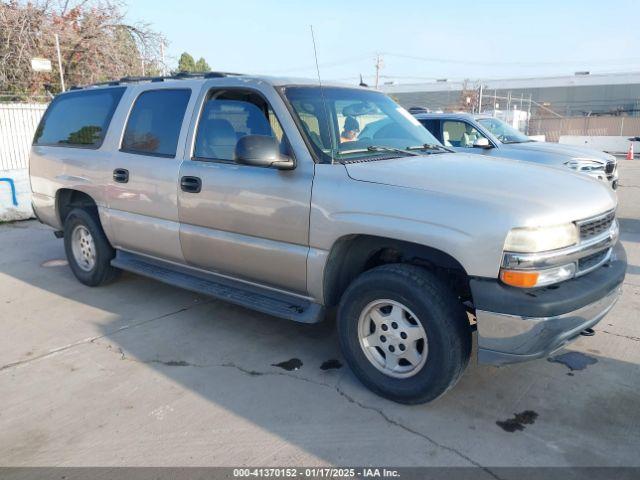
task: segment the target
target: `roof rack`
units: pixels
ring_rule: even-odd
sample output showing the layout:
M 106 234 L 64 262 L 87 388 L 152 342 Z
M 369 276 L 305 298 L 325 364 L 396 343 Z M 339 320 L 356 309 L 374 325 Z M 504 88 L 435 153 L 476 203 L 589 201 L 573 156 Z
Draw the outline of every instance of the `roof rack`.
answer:
M 196 72 L 179 72 L 175 74 L 167 76 L 131 76 L 123 77 L 118 80 L 113 80 L 81 86 L 74 85 L 69 90 L 79 90 L 90 87 L 111 86 L 116 86 L 124 84 L 146 82 L 162 82 L 166 80 L 192 79 L 201 78 L 207 79 L 212 78 L 219 78 L 231 76 L 241 76 L 241 73 L 221 72 L 214 71 L 212 72 L 204 72 L 200 73 Z

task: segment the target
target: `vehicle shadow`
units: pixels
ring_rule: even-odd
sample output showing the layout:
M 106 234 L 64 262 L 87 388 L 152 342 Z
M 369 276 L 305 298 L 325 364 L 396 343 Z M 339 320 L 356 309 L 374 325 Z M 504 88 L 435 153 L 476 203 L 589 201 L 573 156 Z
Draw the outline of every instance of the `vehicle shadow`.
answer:
M 639 365 L 587 350 L 586 355 L 594 361 L 582 370 L 572 371 L 564 365 L 543 360 L 501 368 L 477 365 L 474 359 L 456 388 L 429 405 L 405 406 L 386 401 L 366 390 L 343 364 L 332 319 L 317 325 L 300 325 L 179 290 L 129 273 L 110 285 L 96 290 L 79 285 L 66 267 L 42 269 L 42 261 L 61 256 L 61 245 L 51 238 L 33 257 L 0 262 L 0 272 L 44 291 L 108 313 L 107 320 L 95 323 L 99 331 L 93 347 L 112 351 L 114 362 L 134 362 L 138 368 L 149 370 L 207 401 L 197 415 L 220 435 L 236 435 L 230 427 L 218 425 L 212 411 L 223 410 L 241 418 L 288 445 L 305 451 L 320 463 L 364 465 L 469 465 L 471 459 L 482 464 L 613 465 L 638 464 L 631 426 L 640 424 L 638 385 L 640 381 Z M 282 462 L 282 457 L 261 457 L 264 464 Z M 177 404 L 173 409 L 182 415 L 188 416 Z M 102 392 L 95 391 L 96 402 L 101 400 Z M 534 436 L 523 434 L 523 429 L 535 432 Z M 134 429 L 125 434 L 138 435 Z M 612 341 L 624 340 L 612 335 Z
M 621 232 L 624 234 L 632 234 L 630 235 L 625 235 L 625 239 L 635 238 L 637 242 L 637 238 L 640 233 L 640 219 L 636 218 L 630 218 L 618 217 Z

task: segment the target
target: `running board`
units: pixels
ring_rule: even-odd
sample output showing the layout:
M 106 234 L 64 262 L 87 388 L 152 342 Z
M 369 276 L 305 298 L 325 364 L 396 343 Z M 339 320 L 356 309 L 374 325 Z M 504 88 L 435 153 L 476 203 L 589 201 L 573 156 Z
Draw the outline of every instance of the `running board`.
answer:
M 212 297 L 221 300 L 274 316 L 303 323 L 316 323 L 324 319 L 324 308 L 320 304 L 292 295 L 248 284 L 210 273 L 202 272 L 143 256 L 118 250 L 116 257 L 110 262 L 114 267 L 157 280 L 164 283 Z

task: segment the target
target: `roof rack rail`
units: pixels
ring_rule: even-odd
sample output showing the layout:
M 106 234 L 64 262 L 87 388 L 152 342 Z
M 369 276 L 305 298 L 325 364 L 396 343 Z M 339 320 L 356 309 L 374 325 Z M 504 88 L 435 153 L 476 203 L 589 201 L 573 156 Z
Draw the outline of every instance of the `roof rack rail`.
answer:
M 123 77 L 117 80 L 112 80 L 103 82 L 99 82 L 82 86 L 75 85 L 70 88 L 70 90 L 78 90 L 91 87 L 110 86 L 116 86 L 129 83 L 150 82 L 162 82 L 166 80 L 188 79 L 201 78 L 209 79 L 210 78 L 220 78 L 230 76 L 240 76 L 244 74 L 239 73 L 223 72 L 214 71 L 210 72 L 179 72 L 171 75 L 163 76 L 131 76 Z
M 161 76 L 127 76 L 119 79 L 118 83 L 130 83 L 147 81 L 154 82 L 159 82 L 164 81 L 165 77 Z

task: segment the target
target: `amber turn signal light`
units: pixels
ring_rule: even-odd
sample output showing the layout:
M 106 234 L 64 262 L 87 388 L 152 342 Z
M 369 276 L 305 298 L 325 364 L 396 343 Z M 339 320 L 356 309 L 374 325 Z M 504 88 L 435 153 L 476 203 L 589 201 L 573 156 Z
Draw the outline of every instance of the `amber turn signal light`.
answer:
M 500 274 L 500 278 L 502 281 L 504 283 L 511 286 L 523 288 L 530 288 L 536 286 L 538 281 L 539 273 L 537 272 L 516 271 L 510 270 L 501 270 Z

